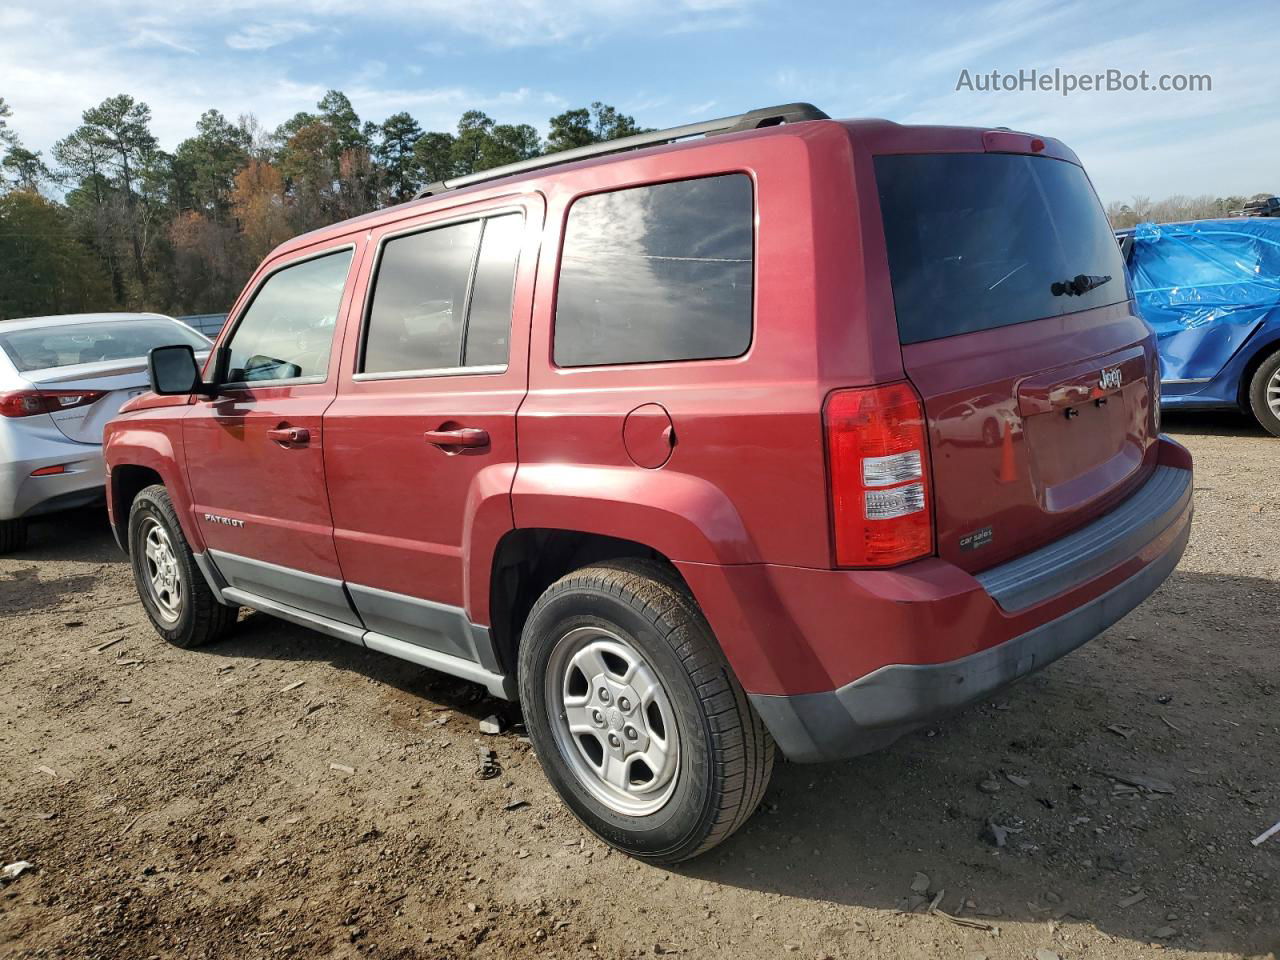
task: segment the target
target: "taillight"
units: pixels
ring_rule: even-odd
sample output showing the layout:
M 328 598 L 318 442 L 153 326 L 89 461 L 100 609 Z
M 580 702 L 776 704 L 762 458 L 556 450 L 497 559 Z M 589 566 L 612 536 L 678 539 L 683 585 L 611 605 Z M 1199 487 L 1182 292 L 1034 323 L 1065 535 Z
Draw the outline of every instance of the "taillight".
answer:
M 91 404 L 97 401 L 105 394 L 101 391 L 43 391 L 27 390 L 0 394 L 0 417 L 19 418 L 45 413 L 54 413 L 58 411 Z
M 921 400 L 906 382 L 876 387 L 842 390 L 832 393 L 826 402 L 825 419 L 836 564 L 851 567 L 881 567 L 898 565 L 933 553 L 933 526 L 925 418 Z

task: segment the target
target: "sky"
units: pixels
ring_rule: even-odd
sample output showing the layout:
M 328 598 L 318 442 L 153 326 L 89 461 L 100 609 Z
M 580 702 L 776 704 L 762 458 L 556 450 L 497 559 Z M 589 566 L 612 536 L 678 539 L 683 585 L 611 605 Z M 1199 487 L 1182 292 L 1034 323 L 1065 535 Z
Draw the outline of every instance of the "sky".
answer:
M 362 119 L 377 121 L 406 109 L 427 129 L 452 130 L 461 111 L 478 107 L 499 122 L 531 123 L 545 133 L 549 116 L 597 100 L 614 105 L 646 127 L 664 127 L 790 101 L 811 101 L 834 117 L 882 117 L 899 122 L 1005 126 L 1060 138 L 1080 155 L 1104 201 L 1173 195 L 1280 193 L 1280 46 L 1280 4 L 1270 0 L 1209 4 L 1177 0 L 999 0 L 972 3 L 739 0 L 376 0 L 104 0 L 0 5 L 0 94 L 13 108 L 12 126 L 29 148 L 45 152 L 77 125 L 82 110 L 123 91 L 152 107 L 154 131 L 167 150 L 192 133 L 199 113 L 214 106 L 230 118 L 252 112 L 267 129 L 314 104 L 331 87 L 347 93 Z M 956 88 L 994 70 L 1009 74 L 1032 70 L 1092 73 L 1209 74 L 1212 90 L 1197 92 L 997 91 Z

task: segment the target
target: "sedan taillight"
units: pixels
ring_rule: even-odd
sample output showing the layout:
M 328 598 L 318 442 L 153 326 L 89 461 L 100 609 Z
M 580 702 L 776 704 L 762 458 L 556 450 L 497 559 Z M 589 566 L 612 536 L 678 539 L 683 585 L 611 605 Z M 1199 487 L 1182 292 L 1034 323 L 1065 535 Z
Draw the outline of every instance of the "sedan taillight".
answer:
M 0 416 L 11 418 L 18 418 L 59 411 L 92 404 L 105 395 L 103 391 L 47 391 L 25 390 L 0 394 Z
M 843 567 L 887 567 L 927 556 L 933 552 L 933 524 L 927 443 L 923 405 L 913 389 L 905 382 L 876 387 L 835 391 L 827 400 L 825 415 L 836 564 Z

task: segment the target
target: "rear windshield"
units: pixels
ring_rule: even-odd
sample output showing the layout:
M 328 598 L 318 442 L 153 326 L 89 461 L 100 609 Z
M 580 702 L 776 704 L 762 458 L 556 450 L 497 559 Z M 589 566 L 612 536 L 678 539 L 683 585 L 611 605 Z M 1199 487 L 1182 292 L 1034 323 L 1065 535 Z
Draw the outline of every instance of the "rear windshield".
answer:
M 19 372 L 122 359 L 145 358 L 152 348 L 164 345 L 188 344 L 197 350 L 208 350 L 211 344 L 203 336 L 179 323 L 160 319 L 139 319 L 49 326 L 0 333 L 0 347 L 13 363 Z
M 1041 157 L 998 154 L 939 154 L 877 157 L 875 164 L 900 340 L 913 343 L 1070 313 L 1126 300 L 1128 295 L 1121 253 L 1096 196 L 1082 169 L 1073 163 Z

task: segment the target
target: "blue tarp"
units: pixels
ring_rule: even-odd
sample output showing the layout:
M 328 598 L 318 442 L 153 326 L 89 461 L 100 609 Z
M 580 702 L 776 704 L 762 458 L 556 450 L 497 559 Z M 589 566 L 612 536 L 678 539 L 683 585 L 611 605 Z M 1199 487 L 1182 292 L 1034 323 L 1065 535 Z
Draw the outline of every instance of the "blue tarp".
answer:
M 1256 329 L 1273 316 L 1280 318 L 1280 219 L 1237 218 L 1174 224 L 1139 224 L 1133 231 L 1134 247 L 1129 261 L 1138 308 L 1157 334 L 1165 379 L 1212 379 Z

